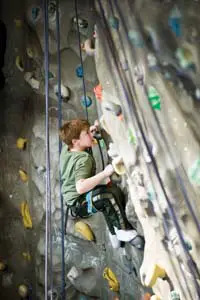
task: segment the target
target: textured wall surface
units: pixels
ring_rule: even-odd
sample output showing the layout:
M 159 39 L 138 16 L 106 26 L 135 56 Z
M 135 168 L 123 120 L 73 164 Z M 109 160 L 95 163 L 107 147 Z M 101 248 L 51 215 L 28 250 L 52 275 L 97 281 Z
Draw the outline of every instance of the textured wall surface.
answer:
M 166 281 L 158 280 L 153 287 L 154 292 L 162 299 L 171 299 L 170 292 L 174 288 L 180 295 L 181 299 L 196 299 L 197 295 L 194 285 L 195 279 L 199 277 L 194 269 L 188 267 L 187 259 L 193 259 L 198 266 L 199 258 L 199 231 L 186 204 L 186 199 L 196 216 L 197 224 L 199 217 L 199 169 L 198 165 L 199 155 L 199 135 L 198 131 L 199 97 L 199 85 L 198 78 L 199 68 L 198 43 L 199 37 L 198 26 L 199 22 L 198 15 L 194 12 L 199 9 L 199 4 L 194 1 L 184 5 L 182 1 L 175 3 L 171 1 L 137 1 L 133 3 L 116 1 L 114 5 L 111 1 L 97 1 L 97 7 L 100 17 L 97 26 L 96 53 L 95 59 L 97 67 L 97 74 L 103 89 L 103 96 L 102 103 L 104 118 L 104 124 L 108 126 L 112 121 L 112 126 L 109 130 L 113 140 L 116 144 L 127 168 L 129 189 L 136 213 L 142 225 L 146 243 L 143 263 L 140 271 L 142 283 L 147 285 L 153 273 L 153 269 L 156 264 L 165 269 L 173 284 L 166 289 Z M 124 121 L 120 123 L 114 112 L 110 113 L 106 108 L 109 102 L 121 105 L 124 116 Z M 135 144 L 131 145 L 127 136 L 129 128 L 137 140 Z M 166 194 L 164 194 L 155 171 L 155 162 L 158 168 Z M 184 241 L 182 248 L 176 228 L 176 220 Z M 190 251 L 185 245 L 186 241 L 191 244 Z M 148 148 L 144 145 L 143 132 L 145 136 Z M 171 215 L 174 211 L 175 216 L 174 221 Z M 105 19 L 102 18 L 103 11 Z
M 107 147 L 109 140 L 113 142 L 116 154 L 122 158 L 126 173 L 114 178 L 120 185 L 127 197 L 126 213 L 129 220 L 145 238 L 144 254 L 128 244 L 123 248 L 115 250 L 111 246 L 103 217 L 100 213 L 84 221 L 92 228 L 97 242 L 86 241 L 75 229 L 76 220 L 69 216 L 65 244 L 66 299 L 112 299 L 116 293 L 109 290 L 107 281 L 101 276 L 105 267 L 111 267 L 120 283 L 120 299 L 142 300 L 147 287 L 152 287 L 154 295 L 163 300 L 179 299 L 184 300 L 198 299 L 195 283 L 198 276 L 200 246 L 198 229 L 192 217 L 191 211 L 195 214 L 197 223 L 200 216 L 199 207 L 200 166 L 199 159 L 199 102 L 200 98 L 199 73 L 199 2 L 195 1 L 185 4 L 181 1 L 113 1 L 78 1 L 79 18 L 86 21 L 87 27 L 79 27 L 81 42 L 85 45 L 82 51 L 86 90 L 86 94 L 92 99 L 92 104 L 88 108 L 89 119 L 92 123 L 98 116 L 102 126 L 108 134 L 106 141 Z M 18 284 L 24 283 L 32 287 L 33 299 L 44 300 L 45 211 L 46 151 L 44 95 L 44 20 L 40 1 L 21 1 L 21 5 L 8 9 L 11 0 L 2 6 L 3 18 L 8 30 L 7 52 L 4 71 L 6 79 L 5 89 L 1 94 L 1 121 L 0 154 L 1 158 L 0 203 L 0 223 L 2 228 L 0 258 L 8 264 L 8 270 L 1 274 L 2 288 L 1 297 L 12 300 L 16 296 Z M 52 225 L 53 279 L 55 295 L 59 295 L 61 284 L 61 215 L 59 193 L 59 167 L 57 105 L 57 56 L 55 2 L 49 1 L 49 86 L 50 104 L 49 109 L 51 173 Z M 85 118 L 85 108 L 82 100 L 83 90 L 80 66 L 80 57 L 76 24 L 72 21 L 75 15 L 74 1 L 60 1 L 61 73 L 63 104 L 63 121 L 78 118 Z M 27 201 L 29 206 L 33 223 L 33 229 L 24 229 L 20 210 L 21 201 Z M 28 139 L 26 150 L 17 150 L 16 141 L 20 136 Z M 93 150 L 97 165 L 97 171 L 101 171 L 102 166 L 99 150 L 96 145 Z M 102 87 L 102 97 L 96 99 L 93 90 L 99 82 Z M 27 183 L 20 181 L 19 172 L 20 167 L 28 173 Z M 107 148 L 102 144 L 105 162 L 107 160 Z M 77 274 L 74 278 L 67 276 L 68 272 Z M 30 260 L 23 253 L 31 253 Z

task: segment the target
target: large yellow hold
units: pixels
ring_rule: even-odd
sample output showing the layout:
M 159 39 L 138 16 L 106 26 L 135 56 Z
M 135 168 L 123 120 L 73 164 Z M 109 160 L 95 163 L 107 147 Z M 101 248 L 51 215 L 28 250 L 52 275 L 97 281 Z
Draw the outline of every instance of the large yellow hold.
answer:
M 156 282 L 157 278 L 163 278 L 167 276 L 166 271 L 158 265 L 156 263 L 150 270 L 149 268 L 147 275 L 146 273 L 145 286 L 152 287 L 153 287 Z
M 27 171 L 25 171 L 21 169 L 20 168 L 19 173 L 20 178 L 23 182 L 27 182 L 28 180 L 28 176 L 26 172 Z
M 110 289 L 111 290 L 115 292 L 118 292 L 120 288 L 120 286 L 119 282 L 116 277 L 112 270 L 110 268 L 106 267 L 103 272 L 103 277 L 108 280 L 108 284 Z
M 16 144 L 18 149 L 23 150 L 25 149 L 27 141 L 27 139 L 20 137 L 19 139 L 18 137 Z
M 23 220 L 24 227 L 28 229 L 32 229 L 32 220 L 30 214 L 29 208 L 27 202 L 25 201 L 24 200 L 21 204 L 21 213 Z
M 75 227 L 75 231 L 80 233 L 85 239 L 90 241 L 94 241 L 95 239 L 94 235 L 89 225 L 81 221 L 77 221 L 79 222 L 76 222 Z

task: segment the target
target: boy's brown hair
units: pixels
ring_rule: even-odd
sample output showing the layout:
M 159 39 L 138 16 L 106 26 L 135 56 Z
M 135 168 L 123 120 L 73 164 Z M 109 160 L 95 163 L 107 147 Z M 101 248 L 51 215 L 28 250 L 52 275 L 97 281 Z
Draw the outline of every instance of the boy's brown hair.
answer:
M 82 130 L 88 130 L 90 126 L 89 122 L 87 120 L 75 119 L 76 120 L 67 121 L 60 129 L 60 130 L 59 134 L 62 141 L 67 144 L 69 148 L 72 148 L 73 145 L 72 142 L 73 139 L 79 139 Z

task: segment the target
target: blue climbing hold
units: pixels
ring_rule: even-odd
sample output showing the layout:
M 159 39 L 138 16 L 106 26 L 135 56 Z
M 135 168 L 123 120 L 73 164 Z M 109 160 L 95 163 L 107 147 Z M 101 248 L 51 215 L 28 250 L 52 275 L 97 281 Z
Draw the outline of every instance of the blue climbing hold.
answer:
M 76 69 L 76 73 L 77 77 L 82 78 L 83 76 L 83 70 L 82 66 L 78 66 Z
M 171 29 L 175 34 L 178 37 L 180 37 L 182 33 L 181 30 L 181 17 L 182 19 L 181 13 L 177 6 L 175 6 L 172 10 L 168 20 L 168 23 Z
M 178 292 L 177 294 L 177 292 L 173 290 L 172 292 L 171 290 L 170 297 L 171 295 L 171 300 L 180 300 L 180 296 Z
M 87 97 L 82 96 L 81 98 L 81 102 L 84 107 L 90 107 L 92 104 L 92 99 L 90 97 L 86 96 Z
M 119 22 L 118 18 L 114 17 L 110 17 L 109 20 L 110 27 L 116 30 L 120 29 L 119 28 Z
M 184 241 L 186 249 L 189 251 L 193 250 L 192 249 L 192 244 L 187 240 Z
M 39 7 L 33 7 L 32 10 L 32 18 L 35 22 L 36 21 L 39 15 L 40 9 Z
M 79 298 L 79 300 L 88 300 L 88 298 L 84 295 L 80 295 Z

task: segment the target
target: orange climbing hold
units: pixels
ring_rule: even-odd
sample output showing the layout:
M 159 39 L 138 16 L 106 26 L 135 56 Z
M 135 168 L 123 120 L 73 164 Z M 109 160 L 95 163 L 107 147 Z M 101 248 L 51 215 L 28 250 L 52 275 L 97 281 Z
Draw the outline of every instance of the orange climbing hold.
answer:
M 151 294 L 149 293 L 145 293 L 142 299 L 143 300 L 150 300 L 151 298 Z
M 98 85 L 94 88 L 94 92 L 97 100 L 99 100 L 101 103 L 102 99 L 102 92 L 103 88 L 102 90 L 102 85 L 100 84 Z

